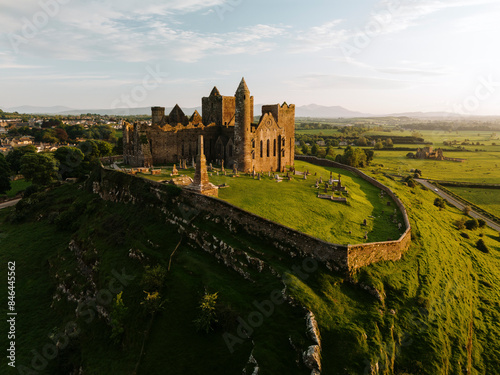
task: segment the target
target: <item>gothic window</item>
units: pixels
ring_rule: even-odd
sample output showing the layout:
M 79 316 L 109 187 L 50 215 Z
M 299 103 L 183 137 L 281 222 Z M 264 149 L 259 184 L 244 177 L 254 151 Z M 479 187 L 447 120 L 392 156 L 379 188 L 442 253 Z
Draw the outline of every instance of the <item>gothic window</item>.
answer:
M 273 144 L 273 155 L 275 158 L 276 154 L 276 148 L 277 144 L 276 139 L 274 139 Z
M 263 155 L 263 142 L 261 139 L 260 144 L 260 156 L 262 159 Z
M 270 155 L 270 141 L 268 138 L 267 143 L 267 157 L 271 156 Z
M 252 159 L 255 159 L 255 151 L 252 151 Z
M 255 148 L 255 140 L 252 140 L 252 148 Z

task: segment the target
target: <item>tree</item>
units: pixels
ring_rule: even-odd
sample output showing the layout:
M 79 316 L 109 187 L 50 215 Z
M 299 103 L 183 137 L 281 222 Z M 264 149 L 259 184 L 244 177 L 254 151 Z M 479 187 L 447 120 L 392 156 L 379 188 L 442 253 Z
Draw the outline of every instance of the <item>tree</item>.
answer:
M 303 147 L 302 145 L 302 153 L 305 155 L 309 154 L 309 146 L 308 148 L 307 144 L 304 143 Z
M 356 145 L 362 147 L 366 147 L 368 144 L 368 142 L 366 138 L 362 136 L 358 138 L 356 142 Z
M 66 143 L 69 137 L 67 133 L 64 129 L 58 128 L 56 128 L 55 131 L 56 136 L 60 141 L 62 143 Z
M 311 149 L 311 154 L 313 155 L 317 155 L 320 149 L 320 147 L 315 143 L 314 143 Z
M 9 165 L 6 160 L 3 154 L 0 153 L 0 194 L 4 194 L 5 193 L 11 189 L 10 179 L 11 171 Z
M 384 145 L 385 148 L 392 148 L 394 147 L 392 139 L 389 138 L 385 140 Z
M 37 151 L 36 147 L 32 145 L 27 145 L 29 146 L 25 146 L 18 148 L 17 148 L 9 152 L 6 157 L 6 160 L 9 164 L 11 170 L 14 174 L 18 174 L 20 172 L 21 166 L 21 159 L 25 154 L 30 153 L 36 153 Z
M 79 177 L 82 173 L 82 163 L 84 159 L 84 155 L 79 148 L 66 146 L 57 149 L 54 153 L 55 159 L 59 161 L 60 165 L 59 172 L 62 178 L 75 177 Z
M 367 160 L 366 158 L 366 162 L 368 166 L 370 163 L 373 159 L 375 155 L 374 151 L 370 149 L 363 149 L 364 153 L 365 152 Z
M 482 219 L 478 219 L 478 222 L 479 228 L 484 228 L 486 225 L 486 221 Z
M 384 148 L 384 144 L 379 140 L 379 142 L 378 140 L 374 147 L 375 149 L 379 150 Z
M 350 146 L 348 146 L 345 150 L 342 159 L 342 163 L 343 163 L 356 168 L 361 167 L 363 167 L 367 165 L 367 156 L 363 149 L 358 148 L 354 148 Z
M 99 153 L 101 157 L 111 155 L 113 151 L 113 145 L 110 143 L 105 141 L 101 141 L 97 140 L 99 141 L 95 141 L 98 147 Z
M 33 182 L 33 184 L 45 186 L 49 184 L 58 177 L 58 161 L 49 154 L 40 154 L 28 153 L 21 158 L 21 174 L 29 181 Z

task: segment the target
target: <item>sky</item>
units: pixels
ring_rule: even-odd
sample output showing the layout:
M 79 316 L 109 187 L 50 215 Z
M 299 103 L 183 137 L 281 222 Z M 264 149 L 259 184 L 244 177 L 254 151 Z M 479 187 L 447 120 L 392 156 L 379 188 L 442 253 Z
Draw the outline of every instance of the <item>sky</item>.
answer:
M 500 32 L 500 0 L 494 0 L 199 0 L 26 0 L 20 1 L 0 0 L 0 109 L 24 106 L 64 106 L 72 108 L 125 108 L 180 105 L 184 107 L 201 106 L 201 96 L 208 96 L 214 84 L 223 95 L 234 95 L 240 81 L 244 76 L 257 104 L 293 103 L 298 106 L 312 104 L 337 106 L 372 114 L 445 111 L 471 115 L 500 115 L 500 48 L 497 43 Z

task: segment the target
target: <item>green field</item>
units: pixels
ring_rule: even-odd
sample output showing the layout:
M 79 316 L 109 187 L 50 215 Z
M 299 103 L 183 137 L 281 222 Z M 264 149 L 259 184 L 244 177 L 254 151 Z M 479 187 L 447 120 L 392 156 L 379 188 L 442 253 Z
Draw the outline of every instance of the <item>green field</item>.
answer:
M 351 173 L 341 169 L 319 167 L 308 163 L 297 161 L 296 168 L 299 172 L 308 170 L 311 174 L 306 181 L 297 175 L 292 181 L 283 181 L 279 183 L 266 175 L 260 181 L 244 175 L 234 178 L 230 176 L 210 176 L 211 182 L 217 185 L 227 184 L 229 188 L 219 189 L 219 198 L 255 214 L 332 243 L 343 244 L 353 244 L 382 241 L 399 238 L 405 230 L 404 226 L 399 230 L 397 224 L 404 221 L 398 211 L 397 223 L 393 222 L 394 202 L 386 196 L 379 197 L 380 190 L 372 185 Z M 326 182 L 329 178 L 332 171 L 335 180 L 340 172 L 342 184 L 348 189 L 349 195 L 347 204 L 317 198 L 318 192 L 324 193 L 324 189 L 315 189 L 315 181 L 321 177 Z M 166 170 L 162 176 L 142 176 L 159 180 L 170 178 L 170 170 Z M 185 173 L 192 176 L 194 171 L 190 169 Z M 368 241 L 363 237 L 368 231 Z M 368 226 L 362 225 L 365 218 Z M 391 200 L 391 207 L 386 205 Z
M 478 188 L 458 187 L 447 186 L 446 188 L 467 200 L 468 201 L 475 204 L 480 207 L 496 216 L 500 217 L 500 189 L 482 189 Z
M 368 169 L 378 169 L 384 172 L 405 175 L 410 174 L 412 169 L 421 169 L 423 178 L 447 181 L 455 181 L 496 184 L 500 183 L 500 153 L 494 152 L 454 152 L 444 153 L 448 157 L 466 159 L 464 163 L 448 161 L 442 161 L 411 159 L 406 158 L 407 151 L 388 151 L 380 150 L 375 152 L 375 157 L 371 167 Z
M 13 197 L 21 191 L 25 190 L 27 187 L 31 185 L 31 183 L 26 181 L 23 179 L 21 180 L 11 181 L 11 190 L 6 193 L 6 196 L 11 197 Z

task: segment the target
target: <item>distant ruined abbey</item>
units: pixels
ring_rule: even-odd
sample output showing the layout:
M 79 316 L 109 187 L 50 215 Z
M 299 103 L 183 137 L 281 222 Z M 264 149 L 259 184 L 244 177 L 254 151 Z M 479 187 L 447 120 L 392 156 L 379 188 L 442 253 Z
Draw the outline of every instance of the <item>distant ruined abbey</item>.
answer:
M 202 116 L 196 110 L 189 119 L 177 104 L 167 117 L 164 107 L 152 107 L 152 125 L 137 123 L 133 125 L 125 124 L 123 128 L 124 162 L 134 167 L 149 167 L 156 165 L 179 163 L 183 160 L 190 161 L 196 157 L 199 135 L 204 137 L 204 153 L 208 163 L 223 163 L 226 168 L 234 168 L 242 172 L 263 171 L 283 171 L 285 167 L 294 165 L 295 135 L 295 105 L 281 104 L 262 106 L 262 115 L 257 123 L 253 123 L 254 113 L 254 100 L 243 78 L 234 96 L 222 96 L 215 86 L 209 97 L 202 97 Z

